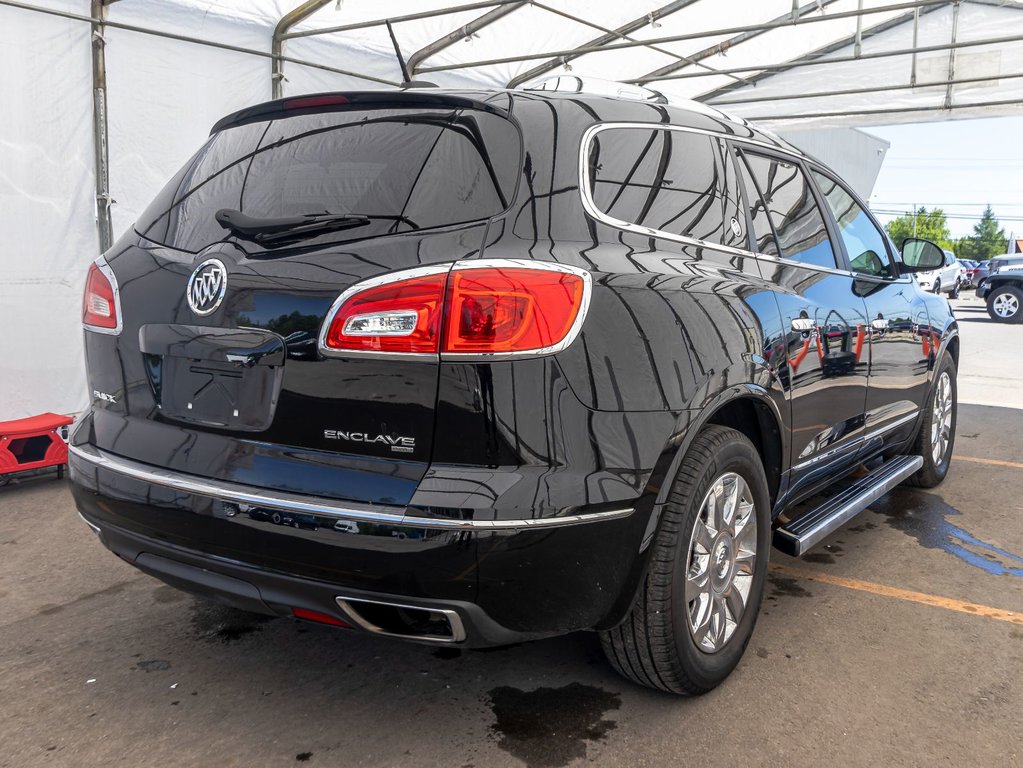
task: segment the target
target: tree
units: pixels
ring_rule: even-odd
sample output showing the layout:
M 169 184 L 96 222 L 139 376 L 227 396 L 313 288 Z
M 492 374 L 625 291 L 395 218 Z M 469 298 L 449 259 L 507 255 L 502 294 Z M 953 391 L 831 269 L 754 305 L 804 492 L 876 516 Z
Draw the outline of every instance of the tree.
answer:
M 886 229 L 893 242 L 900 248 L 903 240 L 912 237 L 919 237 L 933 241 L 943 248 L 953 250 L 953 245 L 945 214 L 939 207 L 928 212 L 925 207 L 921 207 L 913 214 L 905 214 L 891 221 L 886 225 Z
M 974 227 L 972 236 L 962 238 L 957 244 L 956 253 L 959 258 L 978 260 L 983 260 L 1007 253 L 1008 240 L 994 215 L 991 205 L 987 205 L 979 222 Z

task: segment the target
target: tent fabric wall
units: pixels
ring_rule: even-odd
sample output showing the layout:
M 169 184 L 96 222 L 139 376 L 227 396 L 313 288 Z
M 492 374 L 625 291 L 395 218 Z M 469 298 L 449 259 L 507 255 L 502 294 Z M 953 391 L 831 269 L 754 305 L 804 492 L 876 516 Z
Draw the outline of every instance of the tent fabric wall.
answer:
M 0 89 L 6 109 L 0 129 L 0 229 L 4 234 L 0 266 L 0 422 L 46 411 L 75 414 L 88 405 L 80 315 L 85 273 L 99 252 L 96 222 L 90 24 L 0 5 L 0 63 L 4 76 Z M 156 193 L 205 140 L 213 123 L 228 112 L 270 98 L 270 59 L 107 26 L 104 34 L 107 78 L 109 169 L 114 237 L 124 234 Z M 110 6 L 107 19 L 267 52 L 274 25 L 292 6 L 286 2 L 259 3 L 256 9 L 238 4 L 173 0 L 159 3 L 123 1 Z M 368 82 L 293 64 L 288 72 L 289 90 L 305 91 L 374 86 Z M 89 2 L 49 0 L 38 5 L 89 16 Z M 337 55 L 330 42 L 314 40 L 308 46 L 321 62 Z
M 0 135 L 0 273 L 0 420 L 14 419 L 47 410 L 72 413 L 86 405 L 81 345 L 80 304 L 85 271 L 97 252 L 92 121 L 91 55 L 88 26 L 78 22 L 0 7 L 0 99 L 5 106 Z M 88 13 L 88 3 L 50 3 L 64 10 Z

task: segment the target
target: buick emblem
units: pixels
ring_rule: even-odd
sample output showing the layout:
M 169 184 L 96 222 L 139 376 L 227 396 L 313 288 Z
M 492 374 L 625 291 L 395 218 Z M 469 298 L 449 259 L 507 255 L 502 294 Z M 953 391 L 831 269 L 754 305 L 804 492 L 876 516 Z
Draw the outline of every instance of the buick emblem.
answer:
M 191 309 L 196 315 L 203 316 L 213 313 L 219 306 L 224 298 L 227 282 L 227 272 L 224 264 L 219 259 L 208 259 L 198 266 L 193 272 L 188 281 L 186 292 L 187 301 Z

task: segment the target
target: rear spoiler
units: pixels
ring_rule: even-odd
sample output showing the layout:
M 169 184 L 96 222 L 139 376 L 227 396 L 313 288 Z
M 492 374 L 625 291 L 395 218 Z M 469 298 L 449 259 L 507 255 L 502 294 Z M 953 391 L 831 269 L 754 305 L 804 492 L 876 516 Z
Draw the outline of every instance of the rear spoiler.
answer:
M 467 96 L 448 93 L 426 92 L 416 89 L 408 91 L 374 91 L 321 93 L 284 98 L 248 107 L 220 119 L 211 129 L 210 136 L 227 128 L 295 115 L 363 108 L 417 108 L 474 109 L 493 113 L 508 118 L 510 112 L 490 102 Z M 507 95 L 499 92 L 493 95 Z

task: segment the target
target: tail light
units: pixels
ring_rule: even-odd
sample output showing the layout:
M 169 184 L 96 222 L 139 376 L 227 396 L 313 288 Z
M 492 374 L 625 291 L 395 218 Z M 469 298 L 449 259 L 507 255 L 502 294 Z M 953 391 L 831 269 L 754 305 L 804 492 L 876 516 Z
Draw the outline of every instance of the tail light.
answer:
M 578 334 L 587 311 L 591 290 L 590 273 L 573 267 L 543 262 L 491 259 L 411 270 L 360 283 L 342 294 L 334 304 L 320 335 L 320 351 L 327 356 L 440 356 L 445 359 L 483 359 L 548 354 L 567 347 Z
M 104 259 L 100 258 L 91 265 L 88 272 L 83 300 L 82 322 L 86 329 L 102 333 L 117 334 L 121 332 L 121 316 L 116 278 Z
M 321 345 L 325 351 L 367 352 L 377 354 L 436 354 L 439 340 L 443 300 L 448 268 L 444 267 L 439 272 L 434 268 L 411 270 L 403 279 L 390 275 L 358 284 L 341 295 L 336 302 Z

